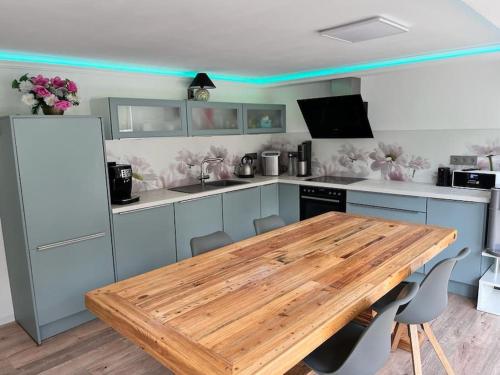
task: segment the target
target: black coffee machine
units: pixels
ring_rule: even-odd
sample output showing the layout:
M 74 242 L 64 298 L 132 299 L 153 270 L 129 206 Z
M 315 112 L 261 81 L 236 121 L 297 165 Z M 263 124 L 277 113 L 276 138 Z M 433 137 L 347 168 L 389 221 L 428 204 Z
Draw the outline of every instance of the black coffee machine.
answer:
M 139 201 L 139 196 L 131 196 L 132 186 L 132 166 L 125 164 L 118 164 L 115 162 L 108 162 L 108 171 L 111 201 L 112 204 L 123 205 Z

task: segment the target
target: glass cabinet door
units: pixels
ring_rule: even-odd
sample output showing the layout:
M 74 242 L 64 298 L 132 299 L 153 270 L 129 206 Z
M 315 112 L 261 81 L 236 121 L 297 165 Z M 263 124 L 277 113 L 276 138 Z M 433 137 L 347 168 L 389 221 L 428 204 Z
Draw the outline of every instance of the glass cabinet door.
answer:
M 145 99 L 110 98 L 110 115 L 111 119 L 112 135 L 114 139 L 125 138 L 159 137 L 178 136 L 187 136 L 186 115 L 185 101 Z
M 188 101 L 187 105 L 188 123 L 189 135 L 220 135 L 243 134 L 242 115 L 242 104 L 234 103 L 213 103 L 192 101 Z
M 286 131 L 286 106 L 284 105 L 249 104 L 243 104 L 244 112 L 244 129 L 246 134 L 269 133 L 280 133 Z

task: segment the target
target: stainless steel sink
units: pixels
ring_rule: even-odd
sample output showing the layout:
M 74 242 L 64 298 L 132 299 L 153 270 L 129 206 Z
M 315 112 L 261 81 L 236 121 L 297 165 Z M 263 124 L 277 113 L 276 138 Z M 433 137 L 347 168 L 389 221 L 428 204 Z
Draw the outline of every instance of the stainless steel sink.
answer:
M 215 180 L 217 181 L 206 182 L 205 185 L 208 185 L 218 187 L 228 187 L 238 185 L 245 184 L 249 183 L 247 181 L 231 180 Z
M 177 187 L 168 190 L 179 192 L 187 193 L 191 194 L 220 189 L 227 187 L 244 184 L 249 183 L 245 181 L 231 180 L 217 180 L 215 181 L 207 182 L 203 185 L 200 183 L 196 184 Z

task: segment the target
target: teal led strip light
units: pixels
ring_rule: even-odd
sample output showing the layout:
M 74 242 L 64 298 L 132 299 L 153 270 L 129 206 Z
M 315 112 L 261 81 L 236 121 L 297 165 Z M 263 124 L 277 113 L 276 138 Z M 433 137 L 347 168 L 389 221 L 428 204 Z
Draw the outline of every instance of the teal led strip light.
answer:
M 500 52 L 500 44 L 442 52 L 370 62 L 322 69 L 269 76 L 244 76 L 209 73 L 211 79 L 244 83 L 259 84 L 271 84 L 282 83 L 305 79 L 309 79 L 335 75 L 393 67 L 417 63 L 428 62 L 461 57 Z M 125 72 L 150 74 L 181 77 L 194 77 L 197 72 L 171 69 L 160 67 L 128 64 L 98 60 L 17 52 L 0 51 L 0 61 L 33 63 L 108 70 Z

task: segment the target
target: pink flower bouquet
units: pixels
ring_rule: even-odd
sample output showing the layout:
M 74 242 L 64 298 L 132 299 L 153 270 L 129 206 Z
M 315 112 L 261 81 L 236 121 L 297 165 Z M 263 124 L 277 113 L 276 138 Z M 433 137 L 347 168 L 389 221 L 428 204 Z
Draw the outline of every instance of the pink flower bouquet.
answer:
M 77 95 L 77 85 L 72 81 L 68 79 L 63 79 L 57 76 L 52 78 L 47 78 L 41 75 L 29 77 L 27 73 L 17 80 L 12 81 L 12 87 L 22 93 L 22 101 L 31 107 L 32 114 L 37 114 L 40 107 L 45 114 L 63 114 L 68 108 L 79 105 L 79 99 Z

